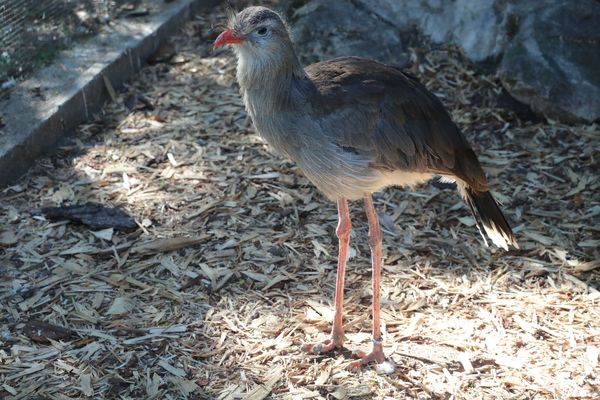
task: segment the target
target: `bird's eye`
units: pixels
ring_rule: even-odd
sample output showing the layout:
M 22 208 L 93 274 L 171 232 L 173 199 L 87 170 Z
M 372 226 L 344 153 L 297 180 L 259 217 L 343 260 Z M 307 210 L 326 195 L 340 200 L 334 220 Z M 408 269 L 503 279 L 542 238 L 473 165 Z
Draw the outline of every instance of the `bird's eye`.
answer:
M 267 32 L 268 31 L 266 27 L 262 27 L 258 29 L 257 28 L 256 33 L 259 34 L 257 35 L 264 36 Z

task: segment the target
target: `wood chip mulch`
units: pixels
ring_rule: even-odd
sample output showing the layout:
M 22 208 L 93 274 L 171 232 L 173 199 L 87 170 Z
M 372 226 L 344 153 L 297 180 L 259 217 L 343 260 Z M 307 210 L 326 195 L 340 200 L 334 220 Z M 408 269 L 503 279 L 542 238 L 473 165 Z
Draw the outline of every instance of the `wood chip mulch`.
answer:
M 335 205 L 319 195 L 291 162 L 273 155 L 254 133 L 242 105 L 234 77 L 235 62 L 229 50 L 213 52 L 210 46 L 224 17 L 224 9 L 217 8 L 187 24 L 173 41 L 177 53 L 150 66 L 91 123 L 80 127 L 73 141 L 61 147 L 58 155 L 40 160 L 27 176 L 0 194 L 0 398 L 25 399 L 121 398 L 166 399 L 471 399 L 588 399 L 600 397 L 600 205 L 597 125 L 564 125 L 551 121 L 521 121 L 514 112 L 496 106 L 502 88 L 494 76 L 477 73 L 453 47 L 414 49 L 412 72 L 443 100 L 479 154 L 493 188 L 515 228 L 521 250 L 508 252 L 484 248 L 468 210 L 453 189 L 429 184 L 414 190 L 388 189 L 375 198 L 385 232 L 382 302 L 386 352 L 397 367 L 393 374 L 385 375 L 372 366 L 355 372 L 346 369 L 352 350 L 368 348 L 370 341 L 370 253 L 366 242 L 367 226 L 360 202 L 351 206 L 354 220 L 345 304 L 348 349 L 325 356 L 306 355 L 299 349 L 302 343 L 326 338 L 330 329 L 337 249 Z M 97 230 L 74 222 L 48 219 L 41 209 L 89 202 L 120 208 L 133 217 L 138 229 L 127 231 L 105 228 Z

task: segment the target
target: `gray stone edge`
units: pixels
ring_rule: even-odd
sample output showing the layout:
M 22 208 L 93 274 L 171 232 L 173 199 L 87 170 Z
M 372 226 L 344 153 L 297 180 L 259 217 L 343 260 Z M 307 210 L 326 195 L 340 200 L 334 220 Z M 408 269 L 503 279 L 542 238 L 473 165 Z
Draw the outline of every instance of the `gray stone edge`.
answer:
M 40 121 L 32 120 L 29 129 L 18 134 L 18 139 L 0 151 L 0 189 L 10 185 L 27 172 L 38 157 L 51 153 L 55 149 L 61 138 L 73 133 L 79 125 L 89 120 L 93 114 L 98 112 L 111 97 L 106 85 L 103 75 L 109 80 L 115 90 L 119 90 L 128 81 L 136 75 L 144 65 L 144 61 L 154 54 L 162 44 L 196 14 L 201 11 L 217 4 L 219 0 L 186 0 L 165 10 L 158 17 L 159 25 L 154 29 L 131 45 L 125 43 L 119 55 L 115 58 L 106 61 L 97 73 L 81 84 L 75 93 L 64 93 L 66 99 L 53 110 L 47 117 Z M 98 44 L 98 51 L 103 52 L 102 48 Z

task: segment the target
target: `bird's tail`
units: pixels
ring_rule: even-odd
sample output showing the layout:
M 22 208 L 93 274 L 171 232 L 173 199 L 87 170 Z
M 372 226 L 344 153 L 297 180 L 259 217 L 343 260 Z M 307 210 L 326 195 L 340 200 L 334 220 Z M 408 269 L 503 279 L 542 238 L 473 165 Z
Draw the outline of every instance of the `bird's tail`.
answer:
M 508 245 L 518 248 L 515 236 L 510 226 L 502 212 L 497 201 L 489 191 L 479 192 L 464 184 L 461 191 L 472 212 L 481 235 L 487 247 L 488 244 L 484 233 L 484 231 L 494 244 L 508 251 Z

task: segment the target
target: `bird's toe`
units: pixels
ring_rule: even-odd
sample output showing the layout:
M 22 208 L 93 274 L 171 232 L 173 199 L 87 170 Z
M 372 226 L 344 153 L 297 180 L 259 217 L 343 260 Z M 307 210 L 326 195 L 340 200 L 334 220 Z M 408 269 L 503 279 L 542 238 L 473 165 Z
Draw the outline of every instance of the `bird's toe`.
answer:
M 331 339 L 326 340 L 321 342 L 311 343 L 307 343 L 302 346 L 303 351 L 310 353 L 316 354 L 320 354 L 329 352 L 333 350 L 338 347 L 341 347 L 341 343 L 337 343 L 337 342 Z
M 358 351 L 353 354 L 359 358 L 348 365 L 348 369 L 358 369 L 373 362 L 376 362 L 378 371 L 384 374 L 390 374 L 394 372 L 395 368 L 394 364 L 386 359 L 384 354 L 383 349 L 380 343 L 376 343 L 373 347 L 372 351 L 368 353 L 362 351 Z

